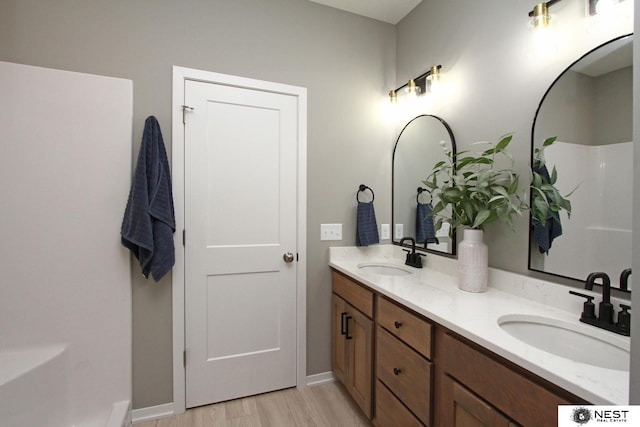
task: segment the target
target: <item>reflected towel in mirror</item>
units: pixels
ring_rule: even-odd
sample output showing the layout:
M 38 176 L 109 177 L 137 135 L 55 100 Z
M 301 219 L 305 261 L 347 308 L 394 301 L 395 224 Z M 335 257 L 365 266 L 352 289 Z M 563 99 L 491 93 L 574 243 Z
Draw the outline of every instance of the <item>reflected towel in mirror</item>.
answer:
M 432 208 L 431 203 L 422 203 L 418 202 L 416 210 L 416 243 L 422 243 L 426 244 L 431 243 L 439 243 L 438 239 L 436 238 L 433 217 L 431 216 Z

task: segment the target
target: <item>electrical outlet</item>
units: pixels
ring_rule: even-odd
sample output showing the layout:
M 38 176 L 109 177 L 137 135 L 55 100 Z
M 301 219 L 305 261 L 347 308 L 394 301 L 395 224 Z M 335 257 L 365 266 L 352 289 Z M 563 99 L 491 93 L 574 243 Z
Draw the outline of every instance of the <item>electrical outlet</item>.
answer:
M 321 224 L 321 240 L 324 241 L 332 240 L 333 241 L 337 241 L 342 240 L 342 224 Z
M 381 224 L 381 239 L 384 240 L 388 240 L 390 237 L 390 225 L 388 224 Z
M 403 228 L 403 224 L 395 224 L 395 228 L 394 237 L 396 239 L 400 239 L 402 238 L 404 233 Z

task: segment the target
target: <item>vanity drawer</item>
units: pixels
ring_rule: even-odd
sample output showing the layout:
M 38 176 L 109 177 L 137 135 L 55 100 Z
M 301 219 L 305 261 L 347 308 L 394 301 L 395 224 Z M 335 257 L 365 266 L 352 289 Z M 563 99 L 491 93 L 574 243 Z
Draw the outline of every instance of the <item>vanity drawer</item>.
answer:
M 432 359 L 432 334 L 433 326 L 422 318 L 391 302 L 383 298 L 378 298 L 377 317 L 378 324 L 382 326 L 426 357 Z
M 418 353 L 378 325 L 376 339 L 376 370 L 378 379 L 384 383 L 423 423 L 430 425 L 431 405 L 432 364 Z
M 370 318 L 373 318 L 373 292 L 358 284 L 336 271 L 332 271 L 332 286 L 333 292 L 339 295 L 351 305 Z
M 583 403 L 582 399 L 570 398 L 568 393 L 551 384 L 544 386 L 529 372 L 517 367 L 511 368 L 499 360 L 499 356 L 493 355 L 479 348 L 475 344 L 464 342 L 449 334 L 444 332 L 442 341 L 439 341 L 439 359 L 445 373 L 459 383 L 464 385 L 472 393 L 519 424 L 525 426 L 557 426 L 557 405 L 578 404 Z M 454 405 L 450 403 L 449 408 Z
M 387 388 L 381 381 L 376 381 L 376 398 L 375 425 L 378 427 L 389 427 L 393 426 L 412 427 L 422 427 L 423 425 Z

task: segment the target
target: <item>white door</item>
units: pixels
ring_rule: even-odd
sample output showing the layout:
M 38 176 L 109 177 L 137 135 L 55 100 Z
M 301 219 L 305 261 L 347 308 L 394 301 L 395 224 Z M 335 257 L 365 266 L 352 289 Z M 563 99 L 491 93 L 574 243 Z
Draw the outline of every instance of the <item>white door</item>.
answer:
M 185 295 L 186 407 L 192 407 L 289 387 L 296 385 L 296 333 L 297 127 L 297 99 L 293 96 L 246 88 L 194 81 L 185 81 L 185 104 L 193 108 L 185 116 Z

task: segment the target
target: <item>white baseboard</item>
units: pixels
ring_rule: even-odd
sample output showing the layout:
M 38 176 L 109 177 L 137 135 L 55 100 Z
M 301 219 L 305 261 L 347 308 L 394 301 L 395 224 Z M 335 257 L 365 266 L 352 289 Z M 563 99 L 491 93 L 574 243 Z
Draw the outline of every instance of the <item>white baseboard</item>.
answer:
M 132 418 L 133 424 L 156 420 L 162 418 L 174 415 L 174 403 L 168 403 L 150 407 L 135 409 L 132 412 Z M 332 371 L 306 376 L 306 386 L 313 386 L 333 382 L 336 380 Z
M 174 415 L 174 404 L 172 403 L 165 404 L 149 407 L 137 409 L 132 410 L 132 418 L 133 424 L 150 421 Z
M 336 379 L 334 376 L 332 371 L 327 371 L 327 372 L 306 376 L 306 385 L 311 386 L 318 385 L 326 383 L 334 382 Z

